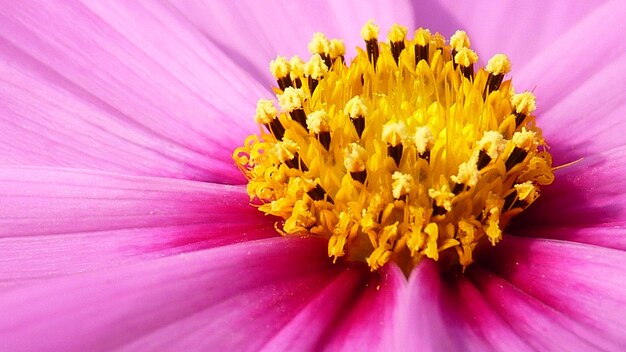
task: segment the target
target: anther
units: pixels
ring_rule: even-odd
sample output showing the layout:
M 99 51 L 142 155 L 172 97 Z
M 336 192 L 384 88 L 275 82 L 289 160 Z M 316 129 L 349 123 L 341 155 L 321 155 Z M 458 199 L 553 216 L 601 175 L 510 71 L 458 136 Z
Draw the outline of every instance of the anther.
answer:
M 524 161 L 530 150 L 535 142 L 535 133 L 522 128 L 522 132 L 516 132 L 513 136 L 512 141 L 515 146 L 508 158 L 505 164 L 506 169 L 507 173 L 511 169 L 516 165 Z
M 406 126 L 401 122 L 390 122 L 383 126 L 382 135 L 383 140 L 387 143 L 388 151 L 388 155 L 392 157 L 396 165 L 399 167 L 403 152 L 403 146 L 402 142 L 406 135 Z
M 511 103 L 514 109 L 516 127 L 519 127 L 524 120 L 531 114 L 536 110 L 536 106 L 535 97 L 532 93 L 528 92 L 524 92 L 522 93 L 513 95 L 511 98 Z
M 365 149 L 357 143 L 350 143 L 344 151 L 344 165 L 351 176 L 354 180 L 364 184 L 365 180 L 367 176 L 366 166 L 365 164 L 367 160 L 367 153 Z
M 315 111 L 309 114 L 306 121 L 309 132 L 314 134 L 325 149 L 329 151 L 330 144 L 331 140 L 330 128 L 328 118 L 326 111 L 322 109 L 322 110 Z
M 403 173 L 397 171 L 392 174 L 392 194 L 395 199 L 400 199 L 408 195 L 411 191 L 413 182 L 413 178 L 411 175 Z
M 462 73 L 468 80 L 472 79 L 474 74 L 473 65 L 478 59 L 478 57 L 476 53 L 470 49 L 465 47 L 461 47 L 457 52 L 454 57 L 454 61 L 458 64 Z
M 487 166 L 490 162 L 498 157 L 504 150 L 506 143 L 503 137 L 499 132 L 495 131 L 487 131 L 479 141 L 477 145 L 479 149 L 477 164 L 477 169 L 480 170 Z
M 316 201 L 320 201 L 325 200 L 332 204 L 334 204 L 334 200 L 327 193 L 322 186 L 318 183 L 314 187 L 307 192 L 307 193 L 312 199 Z
M 278 115 L 278 111 L 275 106 L 272 100 L 261 99 L 257 103 L 255 118 L 256 122 L 265 126 L 267 130 L 275 136 L 277 140 L 282 140 L 285 132 L 285 129 L 277 117 Z
M 431 32 L 427 29 L 419 28 L 415 33 L 414 37 L 415 43 L 415 60 L 416 66 L 421 60 L 425 60 L 428 64 L 429 60 L 429 43 L 431 39 Z
M 289 114 L 293 120 L 298 122 L 302 127 L 307 128 L 306 123 L 306 115 L 303 109 L 303 104 L 306 96 L 303 90 L 299 88 L 287 87 L 281 95 L 280 93 L 277 97 L 282 111 L 289 113 Z
M 405 40 L 407 32 L 408 31 L 406 27 L 398 25 L 399 24 L 394 24 L 390 29 L 388 36 L 389 41 L 392 54 L 394 59 L 397 65 L 399 62 L 399 58 L 401 53 L 405 48 Z
M 375 67 L 379 56 L 378 36 L 379 32 L 379 27 L 374 24 L 372 20 L 370 20 L 362 27 L 361 31 L 361 35 L 364 40 L 366 44 L 366 49 L 370 63 Z
M 319 54 L 314 54 L 310 59 L 304 66 L 304 74 L 308 77 L 308 81 L 311 94 L 314 92 L 319 82 L 327 73 L 329 68 L 322 58 Z
M 483 97 L 485 97 L 490 93 L 494 91 L 499 89 L 502 82 L 505 74 L 509 72 L 511 68 L 510 62 L 507 56 L 503 54 L 496 54 L 489 60 L 485 69 L 489 74 L 483 94 Z
M 290 77 L 294 87 L 297 88 L 302 88 L 302 79 L 304 76 L 304 66 L 305 62 L 297 55 L 291 58 L 289 62 L 290 68 Z
M 367 113 L 367 108 L 363 100 L 359 96 L 355 96 L 347 102 L 344 109 L 344 113 L 348 115 L 351 121 L 354 126 L 356 131 L 359 138 L 361 138 L 363 132 L 365 127 L 365 117 Z
M 327 66 L 327 67 L 331 67 L 331 60 L 329 55 L 330 49 L 330 42 L 324 34 L 319 32 L 315 32 L 312 39 L 308 46 L 309 52 L 314 55 L 317 54 L 321 57 Z
M 450 38 L 451 54 L 454 67 L 456 68 L 458 62 L 456 58 L 456 54 L 463 48 L 470 48 L 470 41 L 468 36 L 466 32 L 461 30 L 457 30 Z
M 340 60 L 341 63 L 345 62 L 345 46 L 342 40 L 336 39 L 332 39 L 330 42 L 330 46 L 329 53 L 331 60 L 334 64 L 335 60 Z
M 281 90 L 285 90 L 287 87 L 291 87 L 292 83 L 290 77 L 290 67 L 289 63 L 286 58 L 281 56 L 277 56 L 276 59 L 270 62 L 270 71 L 277 81 L 278 85 Z
M 301 160 L 298 153 L 299 147 L 295 141 L 286 138 L 281 142 L 277 143 L 275 146 L 275 150 L 278 160 L 283 163 L 290 168 L 294 169 L 298 169 L 304 172 L 308 170 L 307 166 Z
M 419 157 L 428 161 L 430 160 L 430 151 L 434 145 L 435 140 L 433 134 L 428 126 L 422 126 L 417 128 L 413 137 L 413 141 L 417 150 Z

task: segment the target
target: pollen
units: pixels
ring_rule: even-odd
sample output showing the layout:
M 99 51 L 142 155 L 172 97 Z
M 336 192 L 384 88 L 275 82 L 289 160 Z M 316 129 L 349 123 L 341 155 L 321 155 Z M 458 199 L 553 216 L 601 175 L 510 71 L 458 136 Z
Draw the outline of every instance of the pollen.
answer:
M 248 181 L 247 190 L 252 204 L 265 214 L 275 217 L 277 231 L 284 236 L 316 236 L 328 241 L 328 257 L 335 261 L 363 262 L 374 271 L 393 261 L 407 273 L 426 258 L 464 269 L 473 262 L 475 250 L 482 246 L 494 246 L 507 239 L 505 228 L 511 219 L 531 205 L 541 195 L 541 187 L 552 183 L 554 176 L 548 147 L 535 120 L 536 100 L 531 92 L 515 93 L 510 77 L 511 63 L 503 53 L 481 62 L 466 32 L 458 31 L 449 39 L 423 28 L 411 32 L 405 27 L 395 24 L 387 31 L 387 40 L 379 38 L 380 28 L 372 20 L 364 25 L 360 33 L 364 43 L 348 61 L 343 41 L 316 32 L 308 46 L 311 56 L 306 62 L 296 55 L 290 59 L 278 55 L 270 64 L 270 71 L 276 80 L 275 99 L 259 99 L 254 120 L 260 125 L 259 134 L 249 136 L 232 157 Z M 485 68 L 478 64 L 487 61 Z

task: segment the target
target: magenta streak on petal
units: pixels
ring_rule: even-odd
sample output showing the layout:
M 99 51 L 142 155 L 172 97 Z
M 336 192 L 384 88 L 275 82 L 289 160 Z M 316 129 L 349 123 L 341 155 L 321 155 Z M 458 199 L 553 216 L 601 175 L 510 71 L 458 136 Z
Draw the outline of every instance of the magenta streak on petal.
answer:
M 626 251 L 626 221 L 619 224 L 601 225 L 586 227 L 579 226 L 549 227 L 544 228 L 540 227 L 526 228 L 516 231 L 519 236 L 526 237 L 554 239 L 593 245 L 625 251 Z
M 277 235 L 273 227 L 274 221 L 271 217 L 264 217 L 254 208 L 248 205 L 249 198 L 243 187 L 208 184 L 189 181 L 127 176 L 99 172 L 48 168 L 5 168 L 0 170 L 0 251 L 0 285 L 13 285 L 20 281 L 36 279 L 112 266 L 143 258 L 213 247 L 248 240 Z
M 575 164 L 555 171 L 555 180 L 552 185 L 542 188 L 543 195 L 528 209 L 517 218 L 508 229 L 511 233 L 523 236 L 527 228 L 535 228 L 547 234 L 551 227 L 566 227 L 623 226 L 626 215 L 626 179 L 624 175 L 626 168 L 626 146 L 607 151 L 603 153 L 586 158 Z
M 136 3 L 116 4 L 110 2 L 93 4 L 91 10 L 78 3 L 54 4 L 43 2 L 35 6 L 23 6 L 10 2 L 4 5 L 0 25 L 0 38 L 11 43 L 28 57 L 38 60 L 41 78 L 87 102 L 106 107 L 113 118 L 136 126 L 164 143 L 164 149 L 169 144 L 200 154 L 207 154 L 225 163 L 230 163 L 232 149 L 248 134 L 255 131 L 252 119 L 255 99 L 267 90 L 257 84 L 225 55 L 195 30 L 153 4 L 154 8 L 147 9 Z M 207 175 L 206 179 L 228 182 L 242 182 L 233 166 L 230 174 Z M 127 6 L 124 11 L 113 6 Z
M 626 337 L 623 333 L 626 329 L 624 318 L 626 314 L 626 277 L 623 272 L 626 267 L 626 252 L 594 246 L 554 240 L 531 239 L 508 236 L 493 250 L 487 250 L 479 257 L 479 261 L 489 269 L 526 293 L 574 320 L 587 326 L 595 332 L 599 338 L 606 339 L 617 345 L 626 345 Z
M 502 318 L 506 320 L 514 331 L 533 348 L 540 351 L 565 350 L 571 351 L 608 350 L 618 350 L 618 345 L 611 345 L 609 341 L 600 337 L 586 326 L 582 325 L 513 286 L 508 282 L 483 269 L 478 265 L 473 265 L 467 273 L 485 299 Z
M 67 277 L 24 289 L 12 291 L 1 296 L 0 307 L 4 317 L 0 321 L 0 338 L 3 348 L 13 351 L 31 350 L 98 351 L 112 349 L 135 343 L 136 348 L 175 349 L 189 345 L 200 350 L 241 348 L 244 344 L 254 350 L 271 337 L 318 292 L 336 277 L 339 267 L 330 265 L 326 257 L 324 242 L 313 239 L 273 238 L 173 256 L 117 269 Z
M 350 311 L 345 313 L 339 323 L 324 340 L 324 349 L 331 351 L 345 350 L 362 351 L 387 351 L 402 350 L 403 344 L 396 345 L 394 334 L 397 328 L 400 301 L 406 287 L 406 280 L 403 274 L 395 264 L 391 263 L 381 269 L 379 278 L 377 274 L 371 274 L 367 286 L 354 304 Z

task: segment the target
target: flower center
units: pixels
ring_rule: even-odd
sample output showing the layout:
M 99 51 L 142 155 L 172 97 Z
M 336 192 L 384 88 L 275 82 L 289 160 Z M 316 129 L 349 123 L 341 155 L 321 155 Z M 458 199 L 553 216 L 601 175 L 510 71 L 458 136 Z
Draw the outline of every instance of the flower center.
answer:
M 465 32 L 457 31 L 448 42 L 438 33 L 433 35 L 426 29 L 419 28 L 412 39 L 407 39 L 405 26 L 393 25 L 389 32 L 387 44 L 378 40 L 379 29 L 370 21 L 361 30 L 366 49 L 357 48 L 357 56 L 347 65 L 343 43 L 317 32 L 308 47 L 312 55 L 307 63 L 296 56 L 289 60 L 279 56 L 269 66 L 278 83 L 275 89 L 280 112 L 272 100 L 259 100 L 255 120 L 261 125 L 260 134 L 249 136 L 244 145 L 234 152 L 235 161 L 249 181 L 247 189 L 252 201 L 262 212 L 282 218 L 275 226 L 282 235 L 312 235 L 327 239 L 329 258 L 366 262 L 373 271 L 393 260 L 407 272 L 422 259 L 450 260 L 465 267 L 471 263 L 473 250 L 482 242 L 498 243 L 502 238 L 502 230 L 511 218 L 525 209 L 539 196 L 539 186 L 553 182 L 551 158 L 534 117 L 535 97 L 529 92 L 514 94 L 511 81 L 503 79 L 510 69 L 509 59 L 501 53 L 492 57 L 484 68 L 474 69 L 478 59 Z

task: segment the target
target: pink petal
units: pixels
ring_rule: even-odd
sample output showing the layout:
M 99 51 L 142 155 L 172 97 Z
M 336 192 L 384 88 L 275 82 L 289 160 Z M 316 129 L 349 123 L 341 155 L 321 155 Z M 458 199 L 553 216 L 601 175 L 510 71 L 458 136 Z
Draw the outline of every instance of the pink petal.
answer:
M 268 351 L 285 350 L 370 350 L 389 350 L 393 344 L 394 319 L 400 294 L 404 286 L 404 276 L 395 265 L 388 266 L 380 277 L 378 273 L 369 273 L 367 267 L 354 265 L 340 276 L 314 299 L 268 343 L 263 348 Z
M 132 261 L 206 248 L 276 235 L 271 218 L 265 217 L 248 203 L 249 198 L 242 187 L 225 186 L 178 180 L 125 176 L 88 171 L 41 168 L 0 169 L 0 251 L 0 286 L 12 286 L 32 280 L 120 265 Z
M 38 3 L 6 2 L 0 15 L 0 56 L 3 66 L 5 85 L 11 88 L 2 98 L 8 102 L 3 114 L 7 114 L 1 130 L 19 134 L 7 139 L 14 155 L 2 162 L 44 165 L 67 165 L 112 170 L 128 168 L 130 172 L 184 177 L 225 182 L 241 182 L 242 178 L 231 162 L 232 151 L 248 133 L 256 131 L 252 119 L 256 99 L 267 93 L 267 88 L 259 85 L 244 71 L 232 63 L 230 58 L 177 15 L 166 10 L 158 3 L 141 4 L 137 2 L 96 2 L 90 3 Z M 31 105 L 43 99 L 43 110 L 53 105 L 48 114 Z M 165 159 L 164 171 L 157 170 L 155 156 Z M 33 143 L 30 151 L 22 153 L 24 143 Z M 33 92 L 23 92 L 31 83 L 35 88 Z M 50 120 L 54 122 L 46 130 L 42 129 Z M 38 133 L 51 133 L 42 140 Z M 23 119 L 27 122 L 23 125 L 14 123 Z M 76 100 L 65 107 L 61 103 Z
M 542 351 L 555 350 L 586 351 L 593 350 L 619 350 L 618 345 L 611 345 L 610 341 L 604 340 L 584 326 L 572 320 L 563 314 L 521 291 L 504 280 L 475 265 L 471 267 L 468 273 L 484 298 L 511 327 L 514 332 L 534 349 Z
M 543 195 L 527 210 L 521 215 L 509 229 L 512 233 L 524 235 L 524 228 L 534 228 L 549 229 L 553 227 L 567 227 L 618 226 L 623 226 L 626 218 L 626 178 L 623 177 L 626 164 L 626 146 L 610 150 L 601 154 L 586 158 L 579 162 L 561 169 L 555 172 L 555 181 L 552 185 L 542 188 Z
M 508 236 L 496 247 L 486 251 L 480 259 L 489 269 L 526 293 L 568 317 L 584 325 L 599 338 L 617 346 L 626 346 L 626 318 L 626 276 L 623 271 L 626 266 L 626 252 L 589 245 L 553 240 L 530 239 Z
M 387 29 L 395 22 L 414 27 L 414 11 L 409 1 L 398 0 L 383 2 L 341 1 L 293 1 L 285 2 L 233 1 L 221 0 L 217 1 L 171 1 L 170 6 L 179 10 L 181 15 L 190 21 L 242 66 L 246 68 L 267 85 L 275 83 L 268 71 L 269 63 L 278 54 L 285 56 L 299 55 L 304 58 L 308 58 L 307 46 L 314 32 L 324 32 L 327 36 L 344 39 L 350 57 L 356 45 L 363 45 L 359 32 L 361 27 L 370 19 L 375 19 L 381 28 L 381 35 L 385 37 Z M 429 18 L 424 12 L 419 18 Z
M 486 63 L 489 58 L 497 53 L 506 53 L 512 61 L 514 82 L 519 78 L 519 69 L 523 67 L 535 56 L 550 47 L 561 35 L 602 4 L 600 0 L 580 2 L 573 4 L 566 2 L 547 2 L 538 0 L 518 2 L 497 2 L 486 0 L 441 0 L 442 5 L 460 25 L 459 29 L 465 30 L 470 36 L 472 43 L 482 61 Z M 428 11 L 428 6 L 424 6 L 423 11 Z
M 331 265 L 325 253 L 325 243 L 313 239 L 275 238 L 184 254 L 111 270 L 57 279 L 52 282 L 6 293 L 0 297 L 0 338 L 3 348 L 11 351 L 28 350 L 98 351 L 125 348 L 131 350 L 209 350 L 258 349 L 279 330 L 331 281 L 337 276 L 339 267 Z

